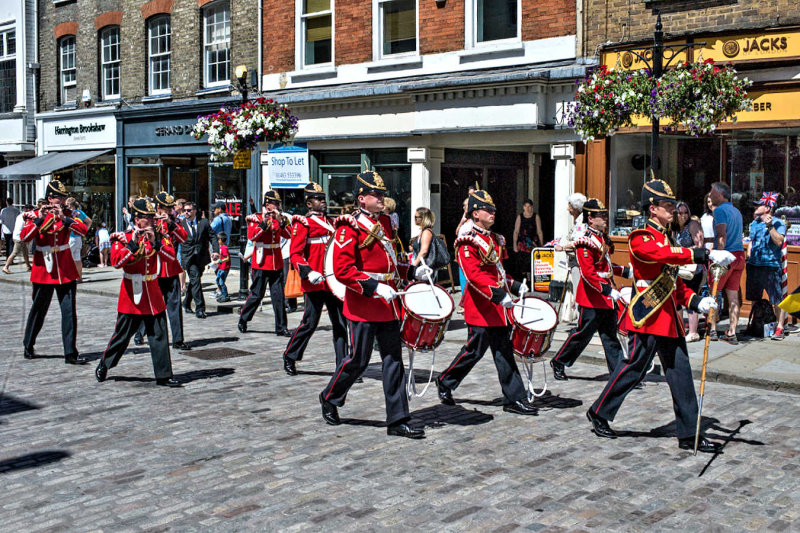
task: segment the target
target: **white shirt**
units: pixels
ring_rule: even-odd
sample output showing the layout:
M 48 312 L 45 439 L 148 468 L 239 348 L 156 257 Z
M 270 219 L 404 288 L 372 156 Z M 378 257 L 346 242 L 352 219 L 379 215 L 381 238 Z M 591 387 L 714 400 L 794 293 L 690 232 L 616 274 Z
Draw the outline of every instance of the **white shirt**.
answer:
M 704 213 L 700 219 L 701 224 L 704 235 L 704 238 L 713 237 L 715 233 L 714 234 L 713 214 Z M 714 243 L 712 242 L 706 242 L 705 247 L 710 250 L 713 249 Z
M 13 230 L 13 234 L 12 238 L 16 241 L 21 241 L 21 231 L 24 225 L 23 215 L 21 212 L 16 218 Z

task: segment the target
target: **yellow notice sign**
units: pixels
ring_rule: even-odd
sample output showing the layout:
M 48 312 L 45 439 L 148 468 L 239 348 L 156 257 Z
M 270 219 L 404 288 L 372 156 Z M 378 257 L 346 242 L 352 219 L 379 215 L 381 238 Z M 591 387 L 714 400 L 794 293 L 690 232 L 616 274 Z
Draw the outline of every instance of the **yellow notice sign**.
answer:
M 800 56 L 800 30 L 792 30 L 790 31 L 777 31 L 750 33 L 736 35 L 697 37 L 697 41 L 707 43 L 700 50 L 703 59 L 711 58 L 719 62 L 774 59 L 790 58 Z
M 233 157 L 233 168 L 236 170 L 247 170 L 251 168 L 251 150 L 246 150 L 244 151 L 236 152 Z
M 550 282 L 551 282 L 554 270 L 554 250 L 551 248 L 536 248 L 533 252 L 533 265 L 534 291 L 548 291 Z

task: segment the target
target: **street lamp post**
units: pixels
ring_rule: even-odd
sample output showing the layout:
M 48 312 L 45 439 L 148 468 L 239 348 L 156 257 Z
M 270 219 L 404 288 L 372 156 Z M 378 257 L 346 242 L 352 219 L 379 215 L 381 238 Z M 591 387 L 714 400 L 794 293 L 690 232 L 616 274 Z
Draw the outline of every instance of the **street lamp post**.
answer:
M 244 258 L 247 242 L 247 232 L 248 226 L 246 221 L 247 211 L 249 207 L 247 189 L 247 174 L 245 170 L 242 175 L 241 194 L 240 237 L 239 245 L 240 247 L 240 258 L 239 299 L 246 299 L 249 293 L 249 264 Z M 237 82 L 236 88 L 240 93 L 242 97 L 242 103 L 247 102 L 250 87 L 247 80 L 247 70 L 246 66 L 242 65 L 235 68 L 235 74 Z

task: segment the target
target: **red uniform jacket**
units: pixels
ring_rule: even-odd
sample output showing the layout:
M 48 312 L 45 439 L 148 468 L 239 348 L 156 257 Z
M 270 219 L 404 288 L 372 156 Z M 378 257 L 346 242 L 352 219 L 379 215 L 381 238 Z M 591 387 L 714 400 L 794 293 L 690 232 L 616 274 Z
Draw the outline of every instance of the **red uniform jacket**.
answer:
M 172 220 L 156 220 L 155 227 L 162 237 L 167 238 L 167 243 L 162 240 L 162 244 L 167 244 L 172 246 L 173 250 L 177 251 L 177 245 L 186 241 L 188 235 L 184 227 L 180 224 L 178 224 Z M 180 274 L 183 270 L 177 258 L 177 252 L 172 260 L 162 260 L 161 271 L 159 277 L 164 278 L 173 277 Z
M 158 283 L 158 278 L 165 262 L 176 259 L 174 250 L 166 238 L 156 242 L 155 247 L 147 241 L 141 245 L 131 241 L 133 237 L 133 230 L 127 232 L 113 234 L 111 239 L 113 243 L 110 255 L 110 259 L 113 266 L 124 271 L 117 308 L 119 313 L 142 315 L 155 315 L 165 311 L 166 305 Z M 140 254 L 140 246 L 144 246 L 144 252 Z
M 290 259 L 301 278 L 301 286 L 303 292 L 330 290 L 326 281 L 316 285 L 308 281 L 308 275 L 312 270 L 324 275 L 324 261 L 327 242 L 333 237 L 335 221 L 329 217 L 311 213 L 306 216 L 294 215 L 291 220 L 292 228 Z
M 266 216 L 262 213 L 257 213 L 248 216 L 246 219 L 248 223 L 248 239 L 255 243 L 251 260 L 251 268 L 261 270 L 283 270 L 283 259 L 280 246 L 281 235 L 286 239 L 291 237 L 289 221 L 282 216 L 278 218 Z
M 707 252 L 704 248 L 683 248 L 675 246 L 667 234 L 667 230 L 654 221 L 649 220 L 645 228 L 633 231 L 629 236 L 629 248 L 634 277 L 634 294 L 644 291 L 647 284 L 659 276 L 663 264 L 680 265 L 706 262 Z M 626 316 L 628 331 L 664 336 L 673 338 L 685 335 L 683 321 L 678 312 L 678 305 L 697 310 L 700 298 L 684 285 L 683 281 L 678 277 L 675 289 L 664 304 L 639 328 L 633 327 L 630 316 L 630 309 Z
M 31 282 L 45 284 L 63 284 L 75 281 L 79 276 L 69 246 L 70 232 L 84 236 L 88 229 L 83 222 L 68 217 L 52 222 L 55 217 L 52 213 L 42 212 L 38 210 L 25 215 L 26 220 L 20 234 L 21 240 L 25 242 L 35 241 L 36 245 L 31 274 Z M 46 261 L 46 255 L 51 259 Z
M 623 275 L 626 268 L 612 263 L 610 259 L 610 248 L 605 235 L 589 227 L 584 236 L 575 241 L 575 251 L 581 276 L 576 292 L 575 300 L 580 306 L 599 309 L 614 309 L 613 300 L 608 296 L 614 288 L 613 275 Z
M 507 276 L 502 266 L 502 261 L 505 251 L 505 240 L 501 235 L 475 227 L 471 231 L 458 238 L 455 243 L 458 263 L 468 283 L 462 299 L 465 322 L 469 325 L 487 327 L 502 327 L 507 325 L 507 319 L 503 307 L 499 304 L 507 292 L 518 292 L 520 283 Z
M 343 215 L 336 220 L 333 260 L 335 278 L 347 287 L 344 302 L 344 314 L 349 320 L 368 322 L 382 322 L 399 320 L 402 315 L 398 298 L 389 303 L 373 294 L 379 282 L 385 283 L 396 289 L 399 275 L 405 277 L 410 270 L 408 264 L 398 264 L 393 252 L 391 241 L 394 237 L 390 219 L 387 215 L 381 214 L 375 228 L 375 221 L 363 212 L 359 211 L 353 215 Z M 372 236 L 369 228 L 374 228 Z

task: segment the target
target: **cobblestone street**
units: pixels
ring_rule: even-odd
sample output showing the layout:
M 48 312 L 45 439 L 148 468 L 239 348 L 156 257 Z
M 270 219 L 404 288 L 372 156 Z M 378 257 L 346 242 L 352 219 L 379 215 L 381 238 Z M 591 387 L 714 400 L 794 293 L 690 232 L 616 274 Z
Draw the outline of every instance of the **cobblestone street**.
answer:
M 94 381 L 94 363 L 78 368 L 63 364 L 58 306 L 52 305 L 36 348 L 42 359 L 23 360 L 21 339 L 30 301 L 29 288 L 4 284 L 0 321 L 5 342 L 0 352 L 1 388 L 0 517 L 4 531 L 299 531 L 303 530 L 560 531 L 707 531 L 740 530 L 796 531 L 800 529 L 800 417 L 800 396 L 718 383 L 707 384 L 704 409 L 708 436 L 725 444 L 720 456 L 697 455 L 678 449 L 668 388 L 656 375 L 628 397 L 613 426 L 624 435 L 613 442 L 594 437 L 584 414 L 604 386 L 604 367 L 577 362 L 565 383 L 550 381 L 537 418 L 503 413 L 495 369 L 487 355 L 455 393 L 456 407 L 440 405 L 433 390 L 410 405 L 416 423 L 425 426 L 427 439 L 416 441 L 386 436 L 378 354 L 360 384 L 355 385 L 341 414 L 345 423 L 335 428 L 323 423 L 317 397 L 334 368 L 328 326 L 313 337 L 296 378 L 283 374 L 280 357 L 287 339 L 274 337 L 272 315 L 258 312 L 247 334 L 239 335 L 234 314 L 210 314 L 206 321 L 185 317 L 190 352 L 173 353 L 173 368 L 184 389 L 156 388 L 147 347 L 132 346 L 104 384 Z M 114 327 L 116 301 L 110 297 L 79 293 L 79 349 L 93 361 L 100 357 Z M 465 339 L 465 329 L 455 329 L 438 353 L 435 368 L 441 371 Z M 416 361 L 418 382 L 426 379 L 430 356 L 421 354 Z M 296 327 L 302 312 L 289 314 L 290 327 Z

